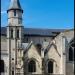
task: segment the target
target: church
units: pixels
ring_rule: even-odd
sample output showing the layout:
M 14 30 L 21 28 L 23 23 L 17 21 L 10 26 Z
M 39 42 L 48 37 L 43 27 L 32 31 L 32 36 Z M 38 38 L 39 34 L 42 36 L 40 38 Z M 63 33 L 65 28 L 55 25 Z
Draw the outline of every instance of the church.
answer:
M 8 25 L 5 27 L 1 27 L 1 54 L 2 70 L 1 75 L 74 75 L 74 44 L 75 46 L 74 37 L 74 29 L 64 30 L 66 29 L 45 29 L 29 28 L 25 28 L 22 23 L 23 18 L 22 20 L 23 9 L 21 7 L 19 0 L 11 0 L 10 6 L 9 7 L 7 11 L 8 19 Z

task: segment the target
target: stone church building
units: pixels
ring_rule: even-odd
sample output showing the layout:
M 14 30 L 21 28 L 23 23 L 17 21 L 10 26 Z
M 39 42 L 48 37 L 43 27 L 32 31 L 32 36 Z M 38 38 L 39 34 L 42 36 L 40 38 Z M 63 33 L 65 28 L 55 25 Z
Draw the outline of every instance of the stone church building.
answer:
M 74 75 L 74 44 L 74 29 L 67 30 L 61 29 L 42 29 L 24 28 L 24 27 L 22 23 L 22 19 L 23 9 L 21 8 L 19 0 L 11 0 L 10 6 L 9 7 L 7 11 L 8 19 L 8 25 L 5 27 L 1 27 L 1 54 L 2 70 L 1 75 Z

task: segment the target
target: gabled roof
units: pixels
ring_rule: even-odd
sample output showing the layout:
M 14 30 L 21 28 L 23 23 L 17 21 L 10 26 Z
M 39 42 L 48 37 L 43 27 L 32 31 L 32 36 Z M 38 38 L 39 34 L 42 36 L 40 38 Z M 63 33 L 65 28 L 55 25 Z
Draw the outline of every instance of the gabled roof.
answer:
M 44 54 L 48 53 L 49 49 L 53 46 L 55 49 L 58 55 L 61 57 L 61 56 L 57 49 L 57 47 L 53 42 L 49 44 L 45 50 Z
M 24 35 L 33 36 L 46 36 L 44 37 L 48 36 L 51 37 L 49 36 L 54 37 L 59 33 L 64 31 L 64 29 L 40 29 L 34 28 L 36 29 L 32 28 L 24 28 Z M 1 27 L 1 33 L 2 35 L 6 35 L 7 29 L 6 31 L 6 27 Z
M 34 45 L 36 49 L 40 56 L 41 54 L 41 50 L 39 51 L 36 46 L 33 42 L 32 40 L 25 49 L 24 52 L 24 54 L 28 52 L 27 51 L 32 47 L 30 46 Z

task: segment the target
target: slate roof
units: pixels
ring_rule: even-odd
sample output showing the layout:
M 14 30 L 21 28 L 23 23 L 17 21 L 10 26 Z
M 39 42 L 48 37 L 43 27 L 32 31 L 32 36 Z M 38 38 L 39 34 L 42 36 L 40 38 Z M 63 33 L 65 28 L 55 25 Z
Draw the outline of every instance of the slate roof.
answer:
M 32 28 L 24 28 L 24 34 L 27 35 L 32 35 L 36 36 L 34 35 L 39 36 L 56 36 L 58 32 L 59 33 L 64 31 L 64 29 L 40 29 L 34 28 L 36 29 Z M 1 35 L 6 35 L 7 32 L 6 27 L 1 27 Z
M 32 28 L 25 28 L 25 34 L 33 35 L 37 35 L 41 36 L 39 35 L 46 36 L 53 36 L 54 35 L 55 37 L 56 34 L 64 31 L 64 29 L 38 29 L 34 28 L 36 29 Z
M 20 4 L 19 0 L 11 0 L 9 8 L 7 11 L 7 12 L 12 9 L 18 9 L 23 11 Z

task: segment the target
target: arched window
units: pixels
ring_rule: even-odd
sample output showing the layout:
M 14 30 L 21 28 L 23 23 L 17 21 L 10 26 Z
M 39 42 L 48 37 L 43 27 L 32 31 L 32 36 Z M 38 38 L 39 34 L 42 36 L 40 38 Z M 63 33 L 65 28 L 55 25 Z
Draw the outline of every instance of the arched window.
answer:
M 36 72 L 36 65 L 35 61 L 31 60 L 28 64 L 28 72 Z
M 50 61 L 48 63 L 48 73 L 53 73 L 53 63 L 54 62 Z
M 69 61 L 73 61 L 73 50 L 71 46 L 69 49 Z
M 74 45 L 75 45 L 74 41 L 71 41 L 69 49 L 69 61 L 74 61 L 74 47 L 75 49 Z

